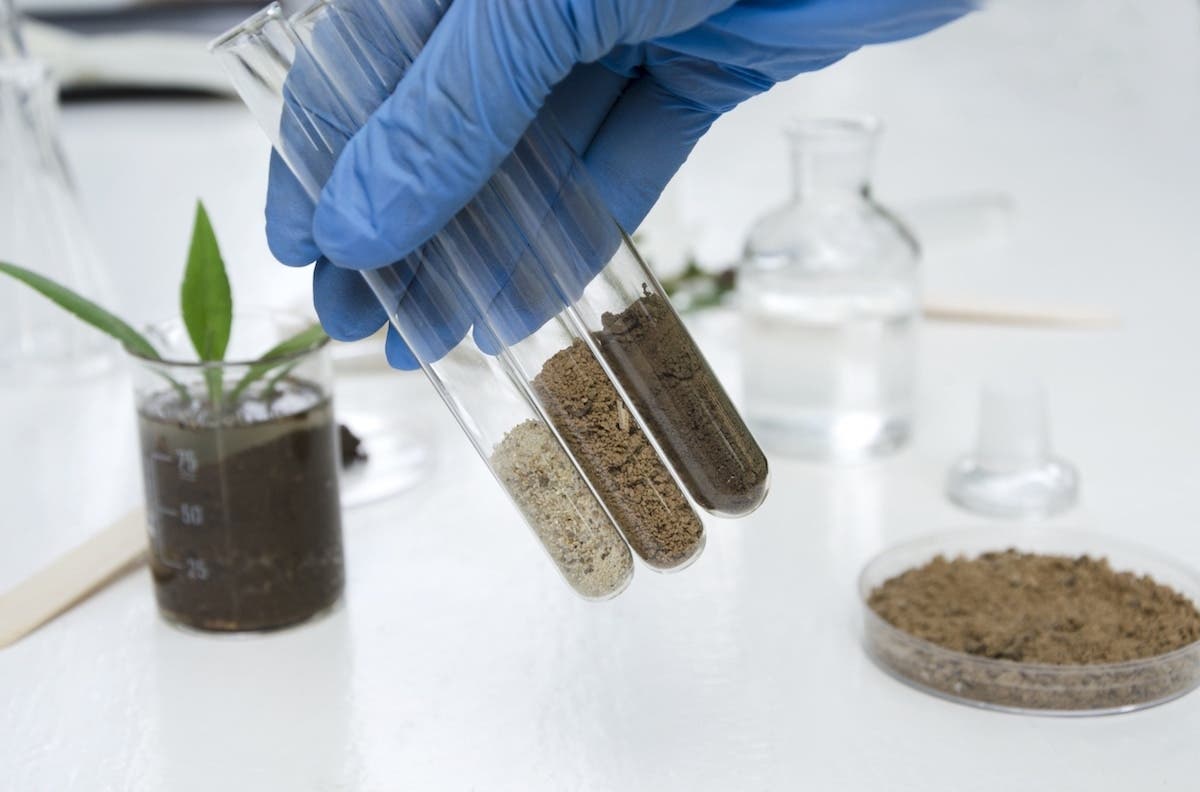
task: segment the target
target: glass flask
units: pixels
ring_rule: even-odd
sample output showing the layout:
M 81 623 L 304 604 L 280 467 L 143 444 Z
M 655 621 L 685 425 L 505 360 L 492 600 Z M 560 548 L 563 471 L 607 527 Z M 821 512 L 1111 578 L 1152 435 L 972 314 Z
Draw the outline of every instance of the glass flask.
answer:
M 25 55 L 25 48 L 19 25 L 19 20 L 13 0 L 0 0 L 0 60 L 23 56 Z
M 0 259 L 32 270 L 70 288 L 101 304 L 113 305 L 115 300 L 92 238 L 80 210 L 57 144 L 56 87 L 43 64 L 19 57 L 0 57 Z M 116 345 L 31 290 L 9 279 L 0 282 L 0 379 L 56 378 L 90 374 L 106 369 L 115 359 Z
M 871 197 L 870 170 L 881 127 L 872 119 L 816 119 L 799 122 L 790 129 L 793 191 L 790 201 L 761 218 L 749 233 L 738 279 L 747 421 L 766 447 L 779 454 L 817 460 L 854 461 L 889 453 L 903 446 L 912 431 L 919 308 L 918 247 L 912 234 Z

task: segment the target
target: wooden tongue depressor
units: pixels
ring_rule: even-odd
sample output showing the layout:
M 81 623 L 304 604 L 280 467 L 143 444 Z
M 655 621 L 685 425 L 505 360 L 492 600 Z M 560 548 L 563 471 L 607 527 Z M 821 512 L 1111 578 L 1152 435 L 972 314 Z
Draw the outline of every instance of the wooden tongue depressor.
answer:
M 140 508 L 131 511 L 106 528 L 0 596 L 0 649 L 6 648 L 100 590 L 140 564 L 146 555 L 147 543 L 144 512 Z
M 975 300 L 926 299 L 922 307 L 924 318 L 932 321 L 1039 327 L 1050 327 L 1084 329 L 1100 329 L 1113 328 L 1120 325 L 1120 318 L 1112 312 L 1100 309 L 1069 307 L 1038 307 L 1027 305 L 982 302 Z

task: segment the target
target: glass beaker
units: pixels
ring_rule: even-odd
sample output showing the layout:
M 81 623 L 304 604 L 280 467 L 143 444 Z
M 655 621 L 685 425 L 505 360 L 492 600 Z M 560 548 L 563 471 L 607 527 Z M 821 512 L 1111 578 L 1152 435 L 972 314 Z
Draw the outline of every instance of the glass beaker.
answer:
M 102 304 L 111 306 L 116 302 L 73 191 L 58 147 L 56 123 L 56 86 L 43 65 L 30 60 L 0 56 L 0 259 L 28 268 Z M 0 378 L 53 378 L 91 374 L 106 369 L 115 357 L 115 344 L 32 291 L 6 278 L 0 285 Z
M 870 195 L 870 170 L 881 126 L 872 119 L 816 119 L 799 122 L 790 129 L 793 191 L 790 201 L 761 218 L 750 231 L 737 281 L 743 326 L 743 365 L 748 422 L 769 449 L 783 454 L 812 459 L 850 461 L 886 454 L 903 446 L 912 431 L 919 309 L 918 246 L 913 236 Z
M 300 623 L 331 608 L 342 596 L 344 578 L 341 518 L 338 491 L 338 439 L 330 392 L 332 369 L 324 341 L 297 353 L 263 361 L 258 356 L 308 324 L 282 315 L 236 315 L 227 362 L 198 362 L 183 322 L 175 320 L 154 325 L 146 335 L 163 357 L 160 361 L 135 354 L 135 389 L 150 544 L 150 564 L 160 611 L 169 622 L 210 632 L 267 630 Z

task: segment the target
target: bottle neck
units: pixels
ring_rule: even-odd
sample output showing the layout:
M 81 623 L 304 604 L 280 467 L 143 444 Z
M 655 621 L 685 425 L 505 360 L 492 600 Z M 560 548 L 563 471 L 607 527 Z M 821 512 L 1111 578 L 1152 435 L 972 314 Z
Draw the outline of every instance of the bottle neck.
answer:
M 815 120 L 799 123 L 789 131 L 792 167 L 793 200 L 797 202 L 855 200 L 870 195 L 870 179 L 878 128 L 873 122 L 859 121 Z

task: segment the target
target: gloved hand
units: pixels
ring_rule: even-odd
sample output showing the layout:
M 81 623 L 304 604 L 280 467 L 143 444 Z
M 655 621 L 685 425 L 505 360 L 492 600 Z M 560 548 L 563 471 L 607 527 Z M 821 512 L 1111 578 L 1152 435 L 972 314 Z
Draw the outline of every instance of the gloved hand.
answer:
M 455 0 L 415 62 L 341 154 L 315 208 L 277 156 L 273 156 L 267 206 L 267 233 L 272 252 L 285 264 L 300 266 L 318 259 L 314 277 L 314 301 L 323 325 L 334 338 L 353 340 L 374 333 L 386 320 L 386 314 L 354 269 L 379 268 L 402 259 L 438 231 L 487 181 L 540 112 L 550 114 L 584 163 L 600 195 L 622 228 L 635 229 L 695 144 L 719 116 L 780 81 L 827 66 L 864 45 L 912 37 L 953 20 L 978 5 L 976 0 L 507 0 Z M 398 368 L 416 368 L 415 358 L 393 331 L 387 345 L 389 361 Z M 398 0 L 349 0 L 385 3 Z

